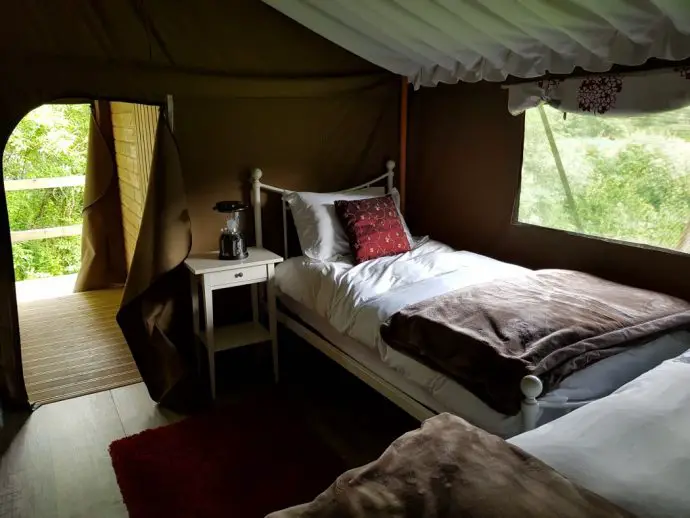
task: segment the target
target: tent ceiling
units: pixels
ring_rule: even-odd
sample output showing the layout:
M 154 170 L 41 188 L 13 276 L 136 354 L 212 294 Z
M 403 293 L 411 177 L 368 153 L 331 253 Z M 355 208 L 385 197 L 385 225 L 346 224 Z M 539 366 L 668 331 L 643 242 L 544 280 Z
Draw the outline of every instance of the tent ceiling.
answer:
M 137 66 L 145 69 L 186 71 L 195 74 L 210 74 L 254 77 L 301 76 L 377 72 L 376 67 L 335 46 L 323 45 L 320 37 L 288 19 L 257 0 L 195 0 L 191 2 L 167 2 L 163 0 L 100 1 L 88 0 L 24 0 L 16 2 L 2 2 L 2 17 L 5 21 L 0 36 L 0 67 L 53 63 L 116 66 Z
M 568 74 L 577 66 L 591 72 L 605 72 L 613 65 L 640 65 L 650 58 L 678 61 L 690 57 L 690 0 L 327 0 L 263 0 L 268 4 L 324 37 L 384 68 L 408 77 L 415 86 L 431 86 L 439 82 L 476 81 L 481 80 L 502 81 L 509 75 L 521 78 L 539 77 L 547 73 Z

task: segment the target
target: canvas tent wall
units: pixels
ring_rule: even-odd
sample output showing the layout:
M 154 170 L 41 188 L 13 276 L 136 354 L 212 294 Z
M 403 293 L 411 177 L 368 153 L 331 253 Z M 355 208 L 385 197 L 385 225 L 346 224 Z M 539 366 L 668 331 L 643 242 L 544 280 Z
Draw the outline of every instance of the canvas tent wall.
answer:
M 341 49 L 256 0 L 217 2 L 209 0 L 187 3 L 150 2 L 100 3 L 82 0 L 48 3 L 33 1 L 2 5 L 5 28 L 0 34 L 0 65 L 4 79 L 0 86 L 0 142 L 4 143 L 15 125 L 31 108 L 58 98 L 89 98 L 163 104 L 168 93 L 175 97 L 175 134 L 180 153 L 195 250 L 215 246 L 218 226 L 210 209 L 221 192 L 223 198 L 245 197 L 249 168 L 260 165 L 272 182 L 298 188 L 337 188 L 378 173 L 386 159 L 398 157 L 399 78 Z M 7 216 L 5 208 L 0 207 L 0 285 L 4 294 L 0 301 L 0 388 L 3 401 L 19 404 L 26 400 L 22 385 Z M 155 397 L 161 398 L 178 380 L 169 379 Z

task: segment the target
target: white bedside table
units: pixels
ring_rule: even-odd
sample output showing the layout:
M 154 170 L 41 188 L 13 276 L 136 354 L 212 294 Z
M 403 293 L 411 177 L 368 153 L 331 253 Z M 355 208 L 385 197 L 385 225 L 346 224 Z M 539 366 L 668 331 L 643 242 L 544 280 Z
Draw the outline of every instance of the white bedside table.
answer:
M 195 333 L 207 349 L 210 374 L 211 393 L 214 400 L 216 395 L 215 378 L 215 353 L 226 350 L 270 340 L 272 344 L 272 356 L 275 381 L 278 381 L 279 374 L 274 275 L 274 264 L 284 261 L 282 257 L 262 248 L 250 247 L 248 258 L 234 261 L 219 260 L 216 252 L 190 255 L 184 262 L 191 273 L 192 302 Z M 215 328 L 213 320 L 213 290 L 242 286 L 251 284 L 251 296 L 253 320 L 251 322 Z M 268 330 L 259 322 L 258 283 L 267 282 L 267 302 L 269 322 Z M 198 287 L 201 286 L 204 311 L 205 331 L 201 332 Z

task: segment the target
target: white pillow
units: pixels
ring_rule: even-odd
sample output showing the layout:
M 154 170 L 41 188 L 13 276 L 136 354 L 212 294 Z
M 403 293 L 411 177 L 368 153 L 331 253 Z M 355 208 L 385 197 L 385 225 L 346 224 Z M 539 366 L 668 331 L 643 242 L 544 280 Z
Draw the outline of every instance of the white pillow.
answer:
M 338 256 L 348 255 L 350 251 L 349 241 L 335 211 L 334 203 L 337 199 L 350 201 L 385 196 L 385 191 L 383 187 L 374 187 L 351 193 L 328 193 L 292 192 L 284 197 L 290 207 L 303 254 L 312 259 L 323 261 L 331 260 Z M 392 189 L 391 194 L 399 209 L 400 199 L 397 189 Z M 414 242 L 401 214 L 401 219 L 411 246 Z
M 349 244 L 344 231 L 338 220 L 334 206 L 335 200 L 358 200 L 385 195 L 383 186 L 360 190 L 356 194 L 332 193 L 292 192 L 284 197 L 290 207 L 303 254 L 309 258 L 323 261 L 349 251 Z

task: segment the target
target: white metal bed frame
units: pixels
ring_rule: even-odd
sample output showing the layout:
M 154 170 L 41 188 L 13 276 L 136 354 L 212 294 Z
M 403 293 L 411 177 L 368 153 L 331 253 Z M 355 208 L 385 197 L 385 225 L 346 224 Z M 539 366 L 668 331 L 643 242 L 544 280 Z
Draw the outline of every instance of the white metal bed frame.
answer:
M 278 320 L 289 329 L 404 410 L 420 421 L 437 414 L 430 409 L 356 360 L 288 314 L 278 310 Z M 260 169 L 254 169 L 251 174 L 252 186 L 252 200 L 256 241 L 257 246 L 263 246 L 261 191 L 265 191 L 281 195 L 283 227 L 283 249 L 285 258 L 289 257 L 287 212 L 289 208 L 285 197 L 293 191 L 266 184 L 261 182 L 263 174 Z M 521 406 L 523 431 L 534 429 L 538 420 L 540 408 L 556 407 L 563 408 L 582 406 L 578 404 L 568 403 L 563 404 L 537 400 L 544 387 L 537 376 L 527 375 L 520 381 L 520 389 L 524 397 Z M 360 185 L 337 192 L 346 193 L 362 190 L 385 181 L 387 193 L 393 189 L 395 162 L 391 160 L 386 163 L 386 173 Z

